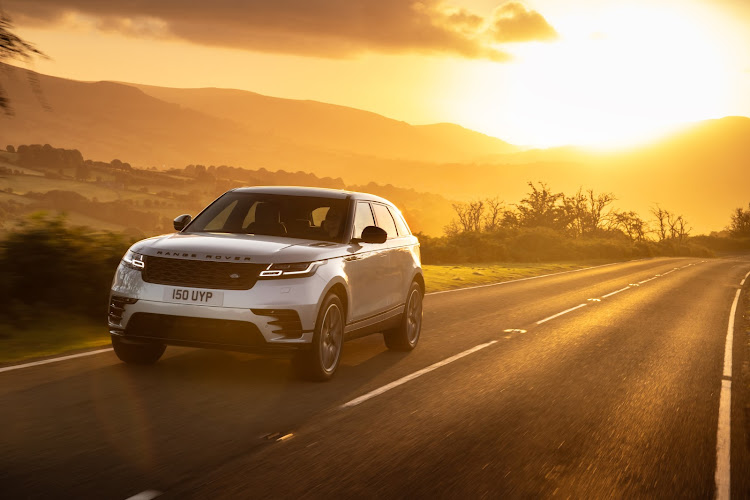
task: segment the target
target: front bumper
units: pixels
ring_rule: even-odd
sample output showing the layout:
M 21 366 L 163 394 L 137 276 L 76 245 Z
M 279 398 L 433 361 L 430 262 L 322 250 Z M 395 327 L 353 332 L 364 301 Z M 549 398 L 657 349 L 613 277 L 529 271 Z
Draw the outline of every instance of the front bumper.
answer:
M 326 282 L 316 275 L 295 279 L 259 280 L 250 290 L 222 290 L 223 302 L 221 306 L 175 303 L 164 300 L 165 292 L 176 287 L 142 281 L 141 272 L 120 265 L 113 282 L 110 297 L 109 331 L 126 341 L 143 342 L 150 341 L 168 344 L 247 351 L 307 348 L 311 342 L 320 299 L 325 289 Z M 177 287 L 192 290 L 191 287 Z

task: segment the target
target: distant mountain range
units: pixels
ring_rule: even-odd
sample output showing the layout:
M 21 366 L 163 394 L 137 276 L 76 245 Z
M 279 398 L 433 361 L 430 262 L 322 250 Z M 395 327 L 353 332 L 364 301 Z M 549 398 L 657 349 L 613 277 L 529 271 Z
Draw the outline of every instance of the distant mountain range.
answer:
M 650 207 L 657 203 L 688 218 L 697 233 L 723 229 L 733 208 L 750 203 L 750 118 L 730 117 L 697 123 L 676 134 L 633 150 L 603 153 L 571 147 L 527 151 L 506 142 L 453 124 L 415 126 L 370 112 L 318 102 L 273 98 L 246 91 L 222 89 L 178 89 L 109 82 L 90 83 L 38 75 L 41 93 L 37 95 L 28 83 L 25 70 L 1 65 L 0 80 L 13 106 L 14 116 L 0 116 L 0 149 L 6 144 L 49 143 L 59 147 L 84 149 L 89 157 L 107 161 L 120 157 L 138 166 L 181 167 L 190 164 L 219 165 L 312 172 L 320 176 L 342 177 L 346 184 L 365 185 L 372 181 L 463 199 L 497 195 L 509 202 L 517 202 L 527 191 L 526 181 L 546 181 L 553 189 L 571 194 L 580 186 L 616 193 L 619 208 L 638 211 L 645 217 Z

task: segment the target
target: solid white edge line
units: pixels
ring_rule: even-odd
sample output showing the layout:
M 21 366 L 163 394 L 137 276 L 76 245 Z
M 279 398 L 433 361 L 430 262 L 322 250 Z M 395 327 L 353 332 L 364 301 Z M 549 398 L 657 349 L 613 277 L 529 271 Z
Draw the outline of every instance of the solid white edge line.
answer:
M 726 377 L 732 377 L 732 358 L 733 338 L 735 317 L 741 291 L 742 290 L 738 289 L 735 296 L 730 313 L 725 346 L 724 365 L 723 375 Z
M 627 290 L 631 288 L 628 286 L 629 287 L 625 287 L 619 290 L 614 291 L 602 296 L 602 298 L 607 298 L 619 293 Z
M 112 348 L 106 348 L 97 350 L 84 352 L 60 357 L 47 359 L 23 364 L 9 366 L 0 368 L 0 372 L 6 372 L 20 369 L 63 361 L 102 353 L 112 351 Z
M 727 380 L 722 380 L 719 409 L 717 432 L 717 462 L 715 474 L 715 500 L 730 500 L 730 485 L 731 481 L 730 466 L 730 454 L 731 396 L 731 381 Z
M 539 325 L 556 318 L 573 311 L 586 306 L 588 304 L 584 303 L 566 310 L 546 318 L 536 322 L 537 325 Z
M 403 377 L 343 404 L 340 408 L 348 408 L 356 406 L 366 401 L 414 379 L 448 364 L 468 355 L 485 348 L 497 342 L 496 339 L 487 343 L 478 345 L 470 349 L 460 353 Z
M 625 263 L 637 262 L 646 259 L 636 259 L 636 260 L 617 262 L 595 266 L 547 274 L 499 282 L 485 284 L 447 290 L 438 291 L 426 293 L 426 296 L 474 289 L 495 286 L 525 281 L 542 278 L 556 276 L 571 273 L 578 272 Z
M 146 490 L 142 492 L 127 498 L 126 500 L 151 500 L 161 495 L 162 493 L 156 490 Z
M 731 442 L 731 387 L 734 326 L 741 289 L 737 289 L 730 312 L 725 343 L 723 378 L 721 387 L 717 431 L 715 483 L 716 495 L 716 500 L 730 500 L 731 470 L 731 458 L 730 454 Z

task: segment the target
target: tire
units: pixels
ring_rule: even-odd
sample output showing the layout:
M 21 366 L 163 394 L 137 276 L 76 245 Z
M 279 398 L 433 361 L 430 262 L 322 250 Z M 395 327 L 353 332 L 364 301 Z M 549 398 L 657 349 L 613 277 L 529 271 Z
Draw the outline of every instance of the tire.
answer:
M 413 282 L 408 292 L 406 305 L 400 326 L 396 328 L 383 333 L 386 346 L 391 350 L 400 351 L 411 351 L 416 347 L 421 333 L 422 315 L 423 290 L 417 282 Z
M 115 353 L 120 360 L 128 364 L 145 365 L 150 365 L 156 363 L 160 358 L 166 349 L 166 345 L 155 343 L 133 344 L 123 342 L 118 336 L 112 336 L 112 345 Z
M 339 364 L 344 340 L 344 332 L 345 316 L 344 309 L 338 296 L 331 292 L 324 300 L 318 314 L 312 342 L 311 349 L 298 353 L 294 360 L 295 370 L 300 377 L 304 379 L 321 382 L 331 380 Z

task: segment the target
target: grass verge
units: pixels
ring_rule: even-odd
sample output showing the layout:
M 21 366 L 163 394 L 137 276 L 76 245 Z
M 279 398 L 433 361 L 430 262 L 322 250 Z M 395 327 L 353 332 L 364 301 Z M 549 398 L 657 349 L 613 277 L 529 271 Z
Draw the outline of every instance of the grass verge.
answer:
M 584 268 L 614 262 L 610 260 L 593 261 L 584 261 L 541 263 L 507 263 L 485 264 L 437 265 L 423 265 L 427 293 L 494 283 Z
M 0 365 L 17 363 L 25 360 L 56 355 L 67 351 L 84 350 L 111 345 L 105 321 L 98 321 L 64 314 L 54 317 L 49 317 L 31 320 L 21 327 L 0 323 Z

